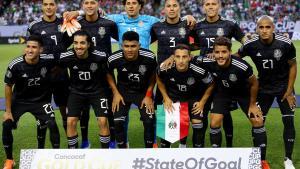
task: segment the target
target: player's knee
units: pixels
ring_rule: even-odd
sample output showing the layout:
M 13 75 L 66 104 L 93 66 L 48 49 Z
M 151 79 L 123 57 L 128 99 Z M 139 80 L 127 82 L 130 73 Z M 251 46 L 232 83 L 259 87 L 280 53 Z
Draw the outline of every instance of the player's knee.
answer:
M 198 119 L 193 119 L 191 120 L 192 124 L 197 124 L 202 123 L 202 120 Z
M 48 128 L 53 129 L 53 128 L 57 128 L 57 124 L 54 118 L 51 119 L 46 122 Z
M 145 121 L 143 123 L 145 130 L 145 131 L 150 132 L 154 131 L 154 122 L 149 120 Z
M 251 118 L 250 119 L 251 123 L 253 127 L 260 127 L 264 125 L 264 120 L 260 118 L 259 119 Z
M 78 120 L 78 118 L 72 117 L 68 117 L 67 120 L 67 126 L 73 128 L 75 128 Z
M 221 127 L 222 121 L 223 120 L 215 119 L 211 119 L 210 127 L 213 128 L 217 128 Z
M 294 116 L 290 115 L 292 116 L 283 116 L 282 118 L 283 124 L 286 129 L 289 129 L 294 128 Z
M 114 121 L 114 125 L 116 130 L 118 131 L 123 129 L 124 128 L 125 120 L 127 118 L 123 117 L 119 117 L 121 118 L 115 118 Z
M 108 122 L 106 117 L 98 117 L 98 123 L 100 128 L 107 128 L 108 130 Z
M 10 118 L 9 120 L 5 120 L 3 123 L 3 130 L 13 130 L 11 129 L 15 128 L 15 124 L 14 123 Z

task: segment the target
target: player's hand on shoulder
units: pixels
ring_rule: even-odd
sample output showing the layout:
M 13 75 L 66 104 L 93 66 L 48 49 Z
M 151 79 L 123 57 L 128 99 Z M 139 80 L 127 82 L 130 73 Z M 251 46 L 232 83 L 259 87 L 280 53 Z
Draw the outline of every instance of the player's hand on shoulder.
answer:
M 5 111 L 3 115 L 3 121 L 10 120 L 14 121 L 13 117 L 11 112 Z
M 210 53 L 205 56 L 210 59 L 215 59 L 215 57 L 213 53 Z
M 195 26 L 197 22 L 197 21 L 192 15 L 188 15 L 186 16 L 187 24 L 191 30 L 192 29 L 195 27 Z
M 119 92 L 118 92 L 117 92 L 113 94 L 112 110 L 113 113 L 119 111 L 120 103 L 121 102 L 124 106 L 125 104 L 124 100 L 122 96 Z
M 160 64 L 160 69 L 162 70 L 166 70 L 171 68 L 174 63 L 174 55 L 171 55 L 170 57 Z

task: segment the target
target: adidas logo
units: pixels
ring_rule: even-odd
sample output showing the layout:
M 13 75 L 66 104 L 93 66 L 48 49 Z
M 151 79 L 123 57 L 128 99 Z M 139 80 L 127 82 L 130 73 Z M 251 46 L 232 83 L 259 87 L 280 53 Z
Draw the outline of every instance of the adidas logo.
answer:
M 79 68 L 75 65 L 73 68 L 75 70 Z
M 43 30 L 41 33 L 42 35 L 47 33 Z
M 256 56 L 262 56 L 259 51 Z
M 22 77 L 27 78 L 28 76 L 26 73 L 22 75 Z
M 202 30 L 201 35 L 204 35 L 206 33 L 203 31 Z
M 176 79 L 172 78 L 169 80 L 175 82 L 175 80 Z
M 55 115 L 53 113 L 49 116 L 51 117 L 55 117 Z
M 125 68 L 122 69 L 123 72 L 128 70 Z
M 161 33 L 161 35 L 167 34 L 166 33 L 164 29 Z

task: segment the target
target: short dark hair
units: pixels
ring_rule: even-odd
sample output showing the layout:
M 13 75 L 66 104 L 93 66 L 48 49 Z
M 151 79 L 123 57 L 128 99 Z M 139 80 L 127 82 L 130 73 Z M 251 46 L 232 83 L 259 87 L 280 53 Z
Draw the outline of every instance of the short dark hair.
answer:
M 55 4 L 58 4 L 59 3 L 58 0 L 54 0 Z M 42 0 L 42 4 L 44 1 L 45 0 Z
M 34 34 L 32 35 L 31 35 L 27 38 L 26 42 L 30 41 L 34 41 L 39 43 L 40 46 L 43 46 L 43 42 L 41 36 Z
M 191 51 L 191 50 L 190 46 L 189 46 L 185 44 L 177 44 L 174 49 L 174 55 L 175 53 L 175 52 L 177 49 L 182 50 L 187 50 L 189 55 L 190 55 Z
M 229 49 L 227 50 L 231 50 L 232 46 L 232 44 L 231 40 L 225 37 L 220 37 L 216 38 L 214 43 L 213 48 L 215 48 L 215 46 L 225 46 Z
M 128 40 L 129 41 L 139 41 L 139 34 L 134 31 L 128 31 L 124 33 L 122 37 L 122 41 Z
M 145 0 L 137 0 L 137 1 L 141 6 L 141 10 L 143 7 L 145 2 L 143 1 Z M 125 5 L 127 1 L 128 0 L 122 0 L 123 5 Z
M 80 30 L 76 32 L 73 34 L 73 39 L 74 41 L 74 37 L 77 36 L 85 36 L 88 38 L 86 38 L 89 43 L 92 43 L 92 39 L 89 32 L 85 30 Z

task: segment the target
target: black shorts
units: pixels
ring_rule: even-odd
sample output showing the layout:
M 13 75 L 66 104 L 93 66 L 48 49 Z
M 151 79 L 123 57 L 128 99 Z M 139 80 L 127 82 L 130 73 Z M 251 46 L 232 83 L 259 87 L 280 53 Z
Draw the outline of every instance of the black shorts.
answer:
M 52 82 L 53 80 L 53 98 L 56 105 L 60 107 L 63 106 L 67 106 L 68 97 L 70 92 L 69 91 L 69 82 L 68 73 L 66 69 L 65 69 L 54 77 L 53 76 Z
M 216 92 L 213 97 L 212 108 L 211 112 L 217 114 L 221 114 L 225 115 L 229 113 L 230 113 L 231 109 L 232 100 L 233 100 L 237 101 L 243 111 L 247 116 L 250 102 L 250 95 L 248 95 L 232 96 L 231 94 L 223 92 Z
M 127 96 L 122 95 L 124 99 L 125 103 L 125 105 L 124 106 L 121 102 L 119 106 L 119 111 L 115 112 L 114 115 L 114 119 L 126 119 L 126 118 L 128 115 L 131 105 L 134 104 L 138 107 L 140 114 L 140 120 L 144 122 L 146 121 L 151 122 L 155 122 L 155 114 L 149 114 L 146 112 L 146 108 L 144 106 L 141 110 L 140 107 L 141 103 L 145 96 L 143 95 L 138 94 L 136 95 L 125 95 Z
M 27 112 L 30 112 L 35 118 L 41 122 L 46 122 L 55 118 L 55 115 L 52 107 L 50 103 L 46 102 L 36 103 L 22 103 L 12 101 L 12 115 L 15 123 L 17 124 L 21 116 Z
M 281 114 L 284 116 L 294 116 L 295 111 L 289 107 L 287 100 L 283 100 L 285 101 L 281 102 L 281 97 L 282 99 L 283 95 L 273 95 L 261 93 L 259 93 L 257 99 L 259 103 L 264 116 L 266 116 L 268 113 L 269 109 L 270 109 L 275 98 L 278 104 L 281 111 Z
M 85 107 L 90 105 L 93 107 L 95 114 L 96 117 L 107 117 L 108 115 L 108 100 L 106 96 L 104 95 L 90 95 L 92 96 L 87 95 L 83 95 L 72 93 L 69 96 L 68 101 L 67 108 L 68 106 L 68 111 L 67 116 L 70 117 L 81 117 L 81 114 L 83 110 Z

